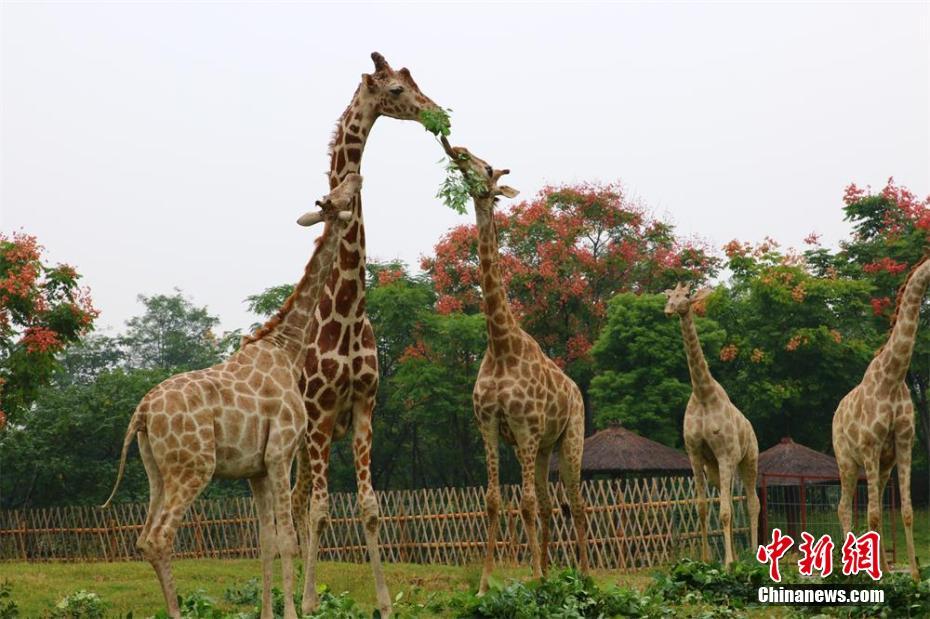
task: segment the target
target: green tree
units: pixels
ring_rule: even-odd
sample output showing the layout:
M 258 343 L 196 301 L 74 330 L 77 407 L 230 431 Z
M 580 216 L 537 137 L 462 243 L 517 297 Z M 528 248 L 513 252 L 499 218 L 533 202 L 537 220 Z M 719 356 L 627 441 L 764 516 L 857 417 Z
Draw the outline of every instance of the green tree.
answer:
M 681 447 L 681 426 L 686 405 L 692 391 L 678 318 L 664 315 L 665 295 L 623 293 L 614 297 L 609 304 L 606 324 L 592 349 L 596 370 L 591 385 L 595 424 L 601 428 L 615 421 L 645 436 L 671 446 Z M 722 328 L 713 320 L 697 316 L 696 325 L 709 364 L 714 368 L 719 365 L 718 356 L 726 336 Z
M 227 338 L 219 339 L 214 332 L 220 320 L 209 313 L 205 307 L 197 307 L 176 288 L 174 295 L 139 295 L 138 299 L 145 307 L 144 313 L 127 321 L 127 330 L 120 338 L 120 345 L 126 355 L 126 364 L 131 368 L 188 370 L 204 368 L 219 362 L 226 351 Z
M 804 442 L 818 450 L 830 450 L 832 415 L 841 398 L 860 380 L 874 349 L 876 335 L 869 305 L 871 285 L 868 281 L 832 275 L 821 275 L 796 253 L 781 253 L 773 241 L 767 240 L 755 246 L 734 241 L 726 246 L 727 266 L 732 273 L 729 287 L 720 289 L 707 300 L 707 313 L 726 330 L 727 339 L 720 353 L 721 366 L 717 377 L 725 387 L 733 402 L 752 421 L 763 450 L 784 436 L 804 437 Z

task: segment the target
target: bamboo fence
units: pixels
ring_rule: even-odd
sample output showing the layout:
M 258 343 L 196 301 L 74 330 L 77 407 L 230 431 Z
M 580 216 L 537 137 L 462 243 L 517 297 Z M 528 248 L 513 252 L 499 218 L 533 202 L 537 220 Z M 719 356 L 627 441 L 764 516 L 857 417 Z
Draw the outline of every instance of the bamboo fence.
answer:
M 631 570 L 666 564 L 682 556 L 697 556 L 700 545 L 699 525 L 692 479 L 679 476 L 588 481 L 583 484 L 588 514 L 589 552 L 593 568 Z M 483 556 L 486 534 L 483 487 L 386 491 L 380 493 L 382 558 L 386 561 L 455 565 L 475 564 Z M 141 559 L 134 542 L 144 522 L 147 504 L 127 502 L 104 510 L 89 506 L 0 511 L 0 561 L 120 561 Z M 175 544 L 175 556 L 187 558 L 253 558 L 258 556 L 258 525 L 251 497 L 195 501 L 179 530 Z M 320 550 L 322 560 L 350 562 L 368 561 L 354 493 L 331 494 L 330 525 L 325 531 Z M 502 487 L 501 532 L 496 550 L 497 562 L 516 565 L 526 561 L 527 550 L 519 508 L 519 486 Z M 550 558 L 554 565 L 573 565 L 575 560 L 574 531 L 561 484 L 550 486 L 553 500 Z M 738 488 L 734 500 L 734 536 L 737 549 L 748 545 L 748 528 L 744 497 Z M 722 538 L 717 521 L 716 494 L 711 496 L 710 540 L 719 555 Z

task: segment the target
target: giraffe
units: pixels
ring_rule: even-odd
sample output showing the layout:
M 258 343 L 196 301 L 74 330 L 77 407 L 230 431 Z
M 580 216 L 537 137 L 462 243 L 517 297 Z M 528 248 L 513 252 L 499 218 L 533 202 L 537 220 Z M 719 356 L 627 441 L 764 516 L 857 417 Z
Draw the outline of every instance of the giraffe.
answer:
M 666 316 L 679 316 L 692 386 L 692 392 L 687 405 L 684 418 L 684 441 L 692 466 L 701 527 L 702 545 L 702 560 L 709 561 L 707 489 L 706 482 L 707 477 L 720 490 L 719 517 L 724 532 L 725 566 L 733 562 L 732 537 L 732 490 L 734 471 L 738 471 L 746 493 L 752 549 L 758 546 L 758 521 L 760 506 L 756 490 L 759 451 L 756 437 L 750 422 L 732 403 L 724 389 L 711 375 L 695 327 L 692 307 L 706 298 L 712 290 L 704 288 L 690 297 L 687 287 L 680 283 L 674 289 L 666 290 L 667 303 L 665 309 Z
M 226 361 L 203 370 L 182 373 L 165 380 L 146 394 L 132 415 L 124 441 L 115 486 L 103 509 L 113 500 L 123 475 L 129 445 L 137 438 L 150 489 L 149 509 L 136 545 L 157 572 L 170 617 L 181 617 L 170 565 L 174 536 L 186 510 L 213 477 L 249 479 L 258 513 L 263 581 L 262 619 L 273 617 L 271 592 L 273 563 L 276 550 L 281 556 L 286 618 L 297 618 L 293 597 L 294 581 L 293 558 L 297 553 L 297 538 L 292 519 L 290 472 L 296 450 L 305 439 L 306 417 L 299 382 L 308 345 L 309 321 L 337 255 L 338 242 L 351 215 L 348 210 L 361 187 L 361 177 L 353 173 L 318 203 L 322 210 L 306 213 L 297 223 L 309 226 L 324 220 L 328 223 L 299 283 L 273 319 L 251 337 L 243 338 L 241 348 Z
M 481 280 L 487 326 L 488 344 L 473 391 L 474 411 L 485 446 L 488 481 L 486 497 L 487 525 L 487 544 L 478 595 L 486 593 L 493 564 L 499 525 L 500 503 L 498 437 L 515 446 L 521 469 L 522 485 L 521 512 L 530 550 L 534 578 L 542 576 L 548 565 L 549 527 L 552 509 L 547 483 L 550 455 L 558 448 L 560 473 L 569 502 L 578 546 L 578 566 L 583 573 L 588 569 L 586 513 L 580 486 L 580 471 L 584 437 L 584 407 L 580 389 L 542 350 L 536 341 L 520 327 L 509 305 L 499 263 L 499 251 L 494 209 L 498 196 L 515 197 L 518 192 L 509 186 L 498 184 L 499 179 L 510 171 L 494 168 L 462 147 L 453 147 L 442 137 L 444 150 L 467 178 L 476 213 Z M 536 517 L 540 520 L 540 541 L 537 536 Z
M 381 564 L 378 539 L 379 525 L 379 508 L 370 473 L 373 409 L 379 380 L 376 343 L 365 309 L 365 282 L 366 268 L 365 235 L 360 196 L 356 196 L 336 264 L 324 290 L 310 327 L 311 343 L 307 356 L 302 384 L 308 419 L 306 448 L 298 451 L 297 477 L 294 489 L 294 509 L 299 525 L 305 573 L 302 611 L 308 614 L 318 607 L 316 584 L 316 565 L 320 538 L 330 518 L 327 474 L 332 441 L 342 438 L 351 429 L 359 508 L 374 578 L 378 605 L 383 618 L 391 613 L 391 600 Z M 330 146 L 330 185 L 335 186 L 347 175 L 359 172 L 364 147 L 375 121 L 383 115 L 402 120 L 421 120 L 421 112 L 440 108 L 421 92 L 406 67 L 395 71 L 380 53 L 371 54 L 375 69 L 374 74 L 365 74 L 350 103 L 338 121 Z
M 832 441 L 841 477 L 841 495 L 838 507 L 838 515 L 845 535 L 851 531 L 851 511 L 860 465 L 865 471 L 868 488 L 868 529 L 881 533 L 882 523 L 881 498 L 893 467 L 897 465 L 902 519 L 904 524 L 910 574 L 916 581 L 920 578 L 913 542 L 913 513 L 910 483 L 912 450 L 915 438 L 914 410 L 910 392 L 905 380 L 910 365 L 919 319 L 920 308 L 930 283 L 930 261 L 926 256 L 913 267 L 899 291 L 890 334 L 886 342 L 877 352 L 865 371 L 862 381 L 841 400 L 834 414 L 832 425 Z M 886 555 L 882 553 L 883 572 L 888 570 Z

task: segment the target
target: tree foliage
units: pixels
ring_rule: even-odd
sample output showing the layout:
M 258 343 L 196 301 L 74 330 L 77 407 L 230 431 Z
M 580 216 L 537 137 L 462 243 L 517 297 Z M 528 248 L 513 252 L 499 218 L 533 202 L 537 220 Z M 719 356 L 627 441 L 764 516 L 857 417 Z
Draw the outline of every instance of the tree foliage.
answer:
M 98 311 L 93 307 L 88 290 L 79 286 L 80 276 L 74 268 L 65 264 L 51 265 L 42 260 L 43 249 L 34 237 L 24 233 L 15 233 L 10 236 L 0 233 L 0 431 L 5 424 L 6 415 L 15 420 L 24 413 L 50 379 L 56 367 L 56 354 L 91 330 Z

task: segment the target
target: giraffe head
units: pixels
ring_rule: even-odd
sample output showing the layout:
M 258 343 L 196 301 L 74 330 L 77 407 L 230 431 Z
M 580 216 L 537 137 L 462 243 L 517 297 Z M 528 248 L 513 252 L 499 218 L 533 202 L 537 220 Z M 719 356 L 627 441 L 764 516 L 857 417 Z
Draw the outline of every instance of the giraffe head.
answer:
M 484 204 L 493 205 L 499 195 L 512 198 L 519 194 L 518 190 L 506 185 L 502 185 L 498 183 L 502 176 L 510 173 L 509 169 L 496 169 L 488 163 L 474 155 L 466 147 L 452 147 L 444 136 L 440 136 L 441 142 L 446 153 L 452 161 L 465 177 L 467 188 L 472 197 Z
M 385 115 L 396 119 L 421 121 L 421 113 L 426 110 L 440 109 L 438 105 L 422 93 L 412 77 L 409 70 L 405 67 L 395 71 L 380 53 L 374 51 L 371 56 L 375 66 L 374 73 L 362 75 L 362 83 L 359 90 L 360 99 L 374 111 L 375 116 Z
M 667 316 L 679 315 L 683 315 L 687 314 L 691 307 L 707 298 L 713 291 L 709 288 L 702 288 L 690 296 L 688 286 L 680 282 L 674 288 L 665 290 L 663 294 L 667 297 L 667 302 L 664 311 Z
M 356 173 L 349 173 L 331 192 L 316 202 L 320 209 L 307 212 L 298 219 L 297 223 L 302 226 L 312 226 L 322 221 L 332 221 L 347 222 L 352 216 L 351 208 L 362 187 L 362 176 Z

